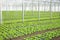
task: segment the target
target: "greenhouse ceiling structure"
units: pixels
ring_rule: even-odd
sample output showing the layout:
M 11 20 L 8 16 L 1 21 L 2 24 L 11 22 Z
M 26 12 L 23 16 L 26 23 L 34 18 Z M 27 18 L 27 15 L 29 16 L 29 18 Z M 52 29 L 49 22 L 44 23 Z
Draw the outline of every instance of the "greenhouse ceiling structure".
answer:
M 24 23 L 25 18 L 26 20 L 25 15 L 28 16 L 30 15 L 26 15 L 26 11 L 33 11 L 31 12 L 32 14 L 31 15 L 33 16 L 34 14 L 35 16 L 34 11 L 38 11 L 37 16 L 38 20 L 40 20 L 40 11 L 50 11 L 50 13 L 51 15 L 49 16 L 52 16 L 52 12 L 56 11 L 60 11 L 60 0 L 0 0 L 0 6 L 1 4 L 0 9 L 0 23 L 2 23 L 9 20 L 9 21 L 13 21 L 11 20 L 16 19 L 18 20 L 18 18 L 21 17 L 19 20 L 21 21 L 21 19 Z M 10 14 L 11 13 L 7 12 L 6 11 L 16 11 L 16 12 L 14 15 L 11 16 L 13 17 L 9 17 L 8 18 L 8 14 L 10 16 Z M 20 14 L 17 14 L 17 11 L 20 11 L 23 13 L 18 17 L 15 17 L 19 15 Z M 3 15 L 2 13 L 4 13 L 3 10 L 4 12 L 5 10 L 5 14 Z M 5 15 L 7 17 L 4 17 L 4 15 Z M 33 17 L 30 16 L 31 18 L 29 20 Z M 10 18 L 11 19 L 9 19 L 9 18 Z

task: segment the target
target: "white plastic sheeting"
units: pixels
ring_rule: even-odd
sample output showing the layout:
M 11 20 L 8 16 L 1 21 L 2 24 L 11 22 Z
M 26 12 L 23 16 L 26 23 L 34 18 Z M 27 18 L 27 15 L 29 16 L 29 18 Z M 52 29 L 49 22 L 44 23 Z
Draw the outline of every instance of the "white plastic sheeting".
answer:
M 17 10 L 22 10 L 22 0 L 1 0 L 0 2 L 2 2 L 2 10 L 7 10 L 8 11 L 8 10 L 15 10 L 16 7 L 17 7 Z M 38 4 L 38 0 L 33 0 L 33 4 L 32 4 L 32 0 L 23 0 L 24 1 L 24 7 L 26 7 L 26 10 L 32 10 L 31 6 L 32 7 L 32 5 L 33 5 L 33 9 L 34 9 L 34 11 L 37 11 L 38 10 L 38 7 L 37 4 Z M 41 11 L 44 11 L 43 8 L 45 7 L 45 9 L 47 11 L 49 10 L 49 7 L 50 5 L 49 5 L 50 4 L 50 0 L 39 0 L 40 5 L 39 6 L 40 6 L 40 9 Z M 60 5 L 60 1 L 59 0 L 52 0 L 52 11 L 60 11 L 60 10 L 58 10 L 58 5 Z M 6 9 L 6 6 L 7 6 L 7 9 Z M 56 9 L 56 10 L 53 10 Z M 56 6 L 54 7 L 54 6 Z M 43 7 L 42 7 L 43 6 Z M 60 6 L 59 6 L 60 7 Z

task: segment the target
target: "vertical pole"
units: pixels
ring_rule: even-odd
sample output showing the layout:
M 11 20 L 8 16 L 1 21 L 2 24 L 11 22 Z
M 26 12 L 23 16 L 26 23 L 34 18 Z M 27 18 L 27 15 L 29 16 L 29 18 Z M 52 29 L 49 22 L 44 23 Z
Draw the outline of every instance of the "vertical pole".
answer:
M 8 4 L 7 6 L 8 8 L 7 13 L 8 11 L 7 16 L 7 18 L 9 14 L 10 16 L 11 17 L 7 19 L 11 20 L 9 21 L 12 22 L 12 17 L 9 12 L 10 12 L 11 8 L 12 8 L 12 4 Z
M 2 4 L 1 2 L 0 11 L 0 24 L 2 24 Z
M 16 12 L 18 12 L 17 9 L 17 0 L 15 0 L 16 3 L 15 4 L 16 10 L 15 8 L 16 14 L 15 12 L 16 20 L 17 20 L 18 13 Z
M 59 16 L 60 16 L 60 10 L 59 10 L 60 9 L 59 7 L 60 7 L 58 2 L 58 14 L 59 14 Z M 59 17 L 60 18 L 60 17 Z
M 59 2 L 58 4 L 58 13 L 59 11 Z
M 33 8 L 33 0 L 32 1 L 32 17 L 34 15 Z
M 54 3 L 54 12 L 53 10 L 54 14 L 54 15 L 53 19 L 55 16 L 56 9 L 55 8 L 56 8 L 55 5 L 55 1 Z
M 56 12 L 56 7 L 55 6 L 56 6 L 54 2 L 54 10 L 53 12 Z M 52 18 L 54 18 L 56 14 L 54 13 L 54 17 Z
M 45 14 L 45 10 L 46 2 L 45 0 L 41 2 L 45 2 L 43 4 L 43 10 Z
M 38 19 L 40 22 L 40 15 L 39 6 L 40 8 L 39 4 L 39 0 L 38 1 Z
M 52 12 L 51 8 L 52 0 L 50 0 L 50 19 L 52 19 Z
M 46 17 L 47 15 L 45 9 L 46 5 L 46 1 L 44 0 L 43 7 L 43 12 L 45 16 Z M 47 18 L 43 18 L 46 19 L 47 19 Z
M 10 20 L 10 16 L 8 19 L 9 14 L 7 10 L 8 10 L 8 3 L 7 5 L 8 1 L 6 0 L 6 6 L 5 4 L 6 8 L 6 12 L 5 10 L 6 13 L 5 14 L 7 18 L 6 17 L 6 21 L 9 21 Z
M 22 20 L 24 23 L 24 0 L 22 0 Z

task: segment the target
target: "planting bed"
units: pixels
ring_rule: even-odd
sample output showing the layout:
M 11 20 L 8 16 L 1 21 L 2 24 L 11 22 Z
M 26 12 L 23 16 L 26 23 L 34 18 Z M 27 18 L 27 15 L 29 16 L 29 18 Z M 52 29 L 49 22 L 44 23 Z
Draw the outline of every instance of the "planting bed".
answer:
M 22 22 L 22 12 L 21 11 L 16 11 L 16 12 L 15 11 L 9 11 L 7 12 L 7 11 L 3 11 L 2 13 L 3 13 L 3 24 L 0 25 L 0 40 L 7 40 L 8 39 L 9 40 L 10 39 L 10 40 L 14 40 L 14 38 L 21 37 L 24 39 L 18 38 L 18 40 L 49 40 L 52 39 L 54 37 L 60 36 L 60 30 L 59 29 L 60 28 L 60 16 L 59 16 L 60 14 L 59 14 L 60 12 L 52 12 L 52 16 L 50 15 L 50 12 L 40 12 L 40 20 L 39 20 L 39 17 L 38 14 L 37 14 L 38 12 L 37 11 L 34 11 L 34 15 L 32 15 L 32 11 L 27 11 L 27 12 L 26 11 L 24 16 L 24 22 Z M 58 30 L 50 31 L 48 29 L 54 29 L 54 28 L 58 28 Z M 29 37 L 28 38 L 27 37 L 25 38 L 25 36 L 30 35 L 31 34 L 31 37 Z M 33 34 L 39 32 L 38 34 L 32 35 Z M 45 33 L 44 30 L 48 30 Z M 43 34 L 39 34 L 41 32 L 41 33 L 44 32 Z M 7 14 L 7 13 L 9 13 Z M 52 17 L 52 18 L 51 18 Z M 25 36 L 24 36 L 25 35 Z M 24 36 L 24 37 L 23 37 Z M 15 40 L 16 40 L 16 39 Z

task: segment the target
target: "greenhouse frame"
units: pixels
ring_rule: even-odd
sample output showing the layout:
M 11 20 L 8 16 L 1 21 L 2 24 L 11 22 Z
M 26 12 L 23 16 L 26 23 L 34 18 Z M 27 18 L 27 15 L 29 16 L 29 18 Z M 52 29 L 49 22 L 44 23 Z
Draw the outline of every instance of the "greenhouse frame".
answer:
M 37 11 L 38 13 L 37 13 L 37 18 L 38 18 L 38 20 L 40 20 L 40 15 L 41 14 L 40 11 L 46 12 L 45 11 L 49 11 L 50 12 L 50 17 L 53 18 L 52 16 L 53 13 L 52 12 L 56 11 L 56 12 L 59 12 L 60 11 L 59 9 L 60 9 L 59 5 L 60 6 L 59 1 L 56 1 L 55 2 L 51 0 L 49 1 L 47 0 L 46 2 L 45 0 L 42 1 L 41 0 L 36 0 L 34 1 L 34 0 L 23 0 L 19 2 L 15 0 L 13 1 L 10 1 L 8 0 L 8 1 L 6 0 L 6 2 L 4 1 L 1 2 L 1 6 L 0 6 L 0 16 L 2 17 L 0 18 L 0 24 L 3 23 L 6 19 L 7 21 L 12 21 L 12 19 L 16 19 L 16 18 L 13 18 L 19 15 L 19 14 L 17 14 L 19 10 L 19 11 L 22 12 L 22 14 L 20 14 L 21 19 L 17 19 L 21 21 L 24 22 L 25 19 L 25 14 L 27 17 L 30 16 L 26 14 L 26 11 L 30 11 L 31 12 L 31 16 L 34 16 L 35 14 L 34 14 L 35 11 Z M 10 20 L 9 17 L 7 15 L 11 16 L 9 11 L 11 11 L 11 12 L 15 10 L 16 13 L 14 15 L 12 15 L 12 17 L 10 17 Z M 1 14 L 4 13 L 3 11 L 5 11 L 6 14 L 5 14 L 5 20 L 4 17 L 3 17 L 4 15 Z M 32 19 L 33 17 L 30 17 Z M 15 2 L 17 2 L 16 4 Z M 28 20 L 29 18 L 27 18 Z M 46 5 L 48 5 L 46 6 Z M 5 3 L 4 2 L 5 2 Z M 7 12 L 8 11 L 8 12 Z M 47 14 L 46 14 L 47 15 Z M 18 17 L 17 17 L 18 18 Z
M 0 0 L 0 40 L 58 40 L 59 37 L 60 39 L 60 0 Z

